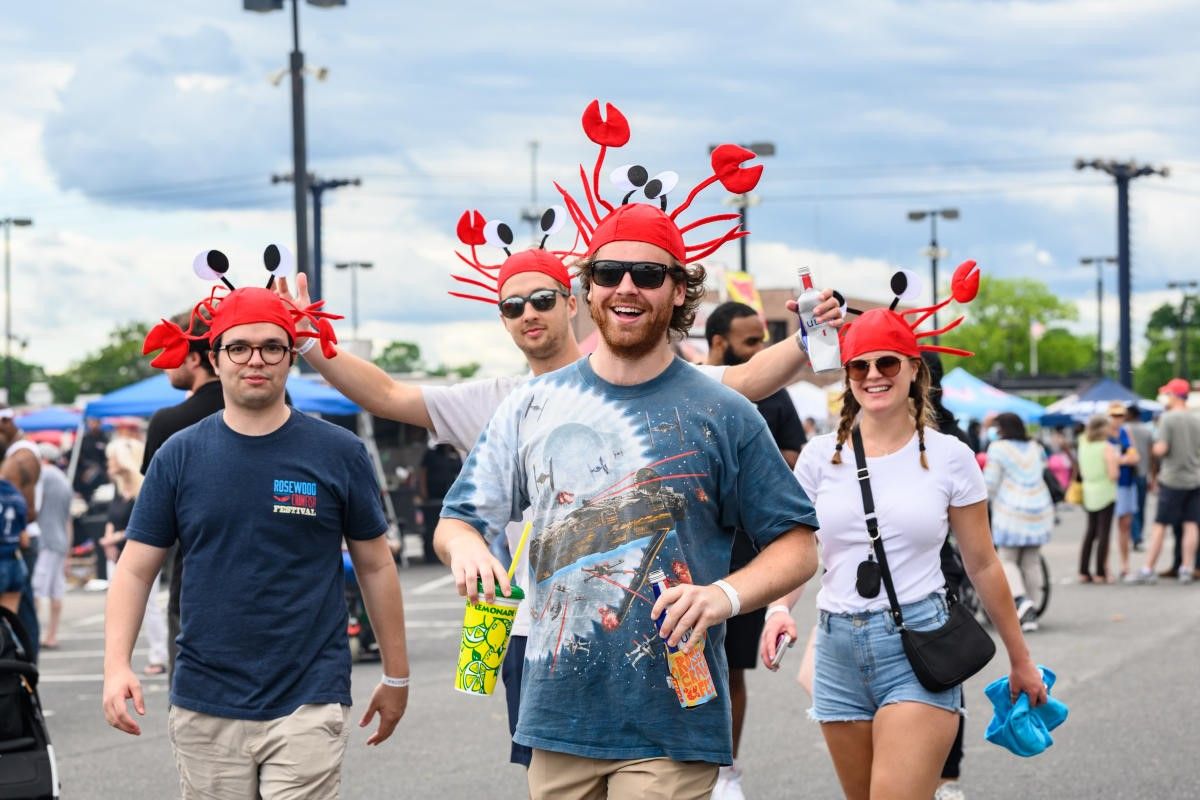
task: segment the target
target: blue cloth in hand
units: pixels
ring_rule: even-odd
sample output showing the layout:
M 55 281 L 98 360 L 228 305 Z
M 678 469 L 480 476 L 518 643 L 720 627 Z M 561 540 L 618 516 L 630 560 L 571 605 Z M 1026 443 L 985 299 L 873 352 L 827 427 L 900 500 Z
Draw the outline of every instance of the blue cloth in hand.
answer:
M 1039 707 L 1031 707 L 1029 697 L 1022 692 L 1014 704 L 1011 700 L 1008 676 L 995 680 L 985 688 L 985 693 L 993 705 L 994 713 L 985 734 L 988 741 L 1006 748 L 1018 756 L 1030 757 L 1041 753 L 1054 743 L 1050 732 L 1064 722 L 1068 715 L 1068 708 L 1063 702 L 1048 696 L 1056 680 L 1056 674 L 1046 667 L 1039 665 L 1047 691 L 1047 702 Z

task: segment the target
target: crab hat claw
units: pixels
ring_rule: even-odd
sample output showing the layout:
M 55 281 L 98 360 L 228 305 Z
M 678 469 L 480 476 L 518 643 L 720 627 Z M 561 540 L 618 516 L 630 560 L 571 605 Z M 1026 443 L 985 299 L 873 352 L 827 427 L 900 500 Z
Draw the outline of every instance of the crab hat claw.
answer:
M 472 246 L 482 245 L 486 243 L 484 231 L 486 220 L 479 211 L 464 211 L 457 224 L 457 234 L 460 241 L 464 244 Z
M 951 286 L 954 299 L 961 304 L 969 303 L 975 299 L 979 289 L 981 273 L 975 260 L 968 260 L 961 263 L 956 269 L 953 275 Z
M 161 348 L 162 352 L 149 363 L 153 367 L 163 369 L 175 368 L 181 366 L 186 358 L 191 343 L 178 324 L 164 319 L 149 331 L 143 343 L 142 354 L 146 355 Z
M 715 148 L 711 155 L 711 162 L 714 173 L 726 189 L 735 194 L 744 194 L 753 190 L 760 179 L 764 166 L 760 164 L 749 167 L 741 167 L 743 163 L 754 158 L 756 154 L 745 148 L 732 144 L 724 144 Z
M 584 111 L 582 118 L 582 125 L 586 134 L 591 141 L 601 146 L 618 148 L 626 144 L 630 137 L 630 129 L 627 119 L 617 108 L 610 103 L 606 103 L 605 108 L 606 121 L 600 114 L 599 100 L 593 100 Z

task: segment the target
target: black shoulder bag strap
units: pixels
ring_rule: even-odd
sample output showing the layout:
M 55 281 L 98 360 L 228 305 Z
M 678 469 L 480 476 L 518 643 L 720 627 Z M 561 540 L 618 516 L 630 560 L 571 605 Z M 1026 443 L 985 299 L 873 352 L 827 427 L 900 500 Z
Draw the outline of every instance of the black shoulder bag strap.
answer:
M 890 603 L 892 617 L 898 629 L 903 629 L 903 618 L 890 571 L 878 526 L 862 437 L 857 424 L 852 431 L 852 440 L 857 468 L 857 475 L 862 497 L 867 529 L 880 568 L 881 576 Z

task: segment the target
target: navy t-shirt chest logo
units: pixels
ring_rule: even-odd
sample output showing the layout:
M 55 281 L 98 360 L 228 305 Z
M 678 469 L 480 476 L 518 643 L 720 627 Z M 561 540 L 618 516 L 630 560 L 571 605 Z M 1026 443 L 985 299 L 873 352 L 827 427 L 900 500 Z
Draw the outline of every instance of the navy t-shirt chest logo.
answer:
M 273 483 L 272 497 L 273 501 L 273 513 L 280 514 L 294 514 L 313 517 L 317 515 L 316 503 L 317 499 L 317 484 L 313 482 L 275 479 Z

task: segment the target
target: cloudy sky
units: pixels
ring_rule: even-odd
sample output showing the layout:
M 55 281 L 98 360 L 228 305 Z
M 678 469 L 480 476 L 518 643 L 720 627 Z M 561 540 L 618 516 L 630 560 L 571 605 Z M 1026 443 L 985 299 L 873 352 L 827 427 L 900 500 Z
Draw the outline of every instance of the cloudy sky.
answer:
M 618 105 L 632 122 L 632 141 L 607 161 L 678 171 L 683 189 L 706 177 L 709 144 L 766 140 L 776 143 L 751 213 L 750 268 L 763 286 L 789 285 L 799 264 L 855 294 L 882 295 L 883 278 L 898 266 L 927 272 L 928 223 L 908 222 L 907 209 L 956 206 L 962 218 L 939 226 L 951 263 L 972 256 L 992 275 L 1037 277 L 1080 307 L 1082 332 L 1095 329 L 1094 271 L 1078 266 L 1079 256 L 1115 254 L 1115 188 L 1107 175 L 1073 170 L 1075 157 L 1122 158 L 1172 168 L 1170 178 L 1140 178 L 1131 192 L 1136 337 L 1150 309 L 1179 295 L 1164 288 L 1168 280 L 1200 277 L 1194 254 L 1200 251 L 1200 52 L 1194 47 L 1200 7 L 1189 1 L 949 2 L 850 0 L 836 4 L 749 2 L 459 3 L 433 4 L 353 0 L 343 9 L 301 8 L 302 45 L 309 65 L 329 68 L 325 82 L 307 81 L 309 168 L 322 177 L 361 177 L 363 186 L 326 193 L 324 261 L 373 261 L 359 281 L 361 332 L 374 340 L 416 339 L 432 363 L 484 360 L 492 372 L 514 371 L 521 362 L 489 307 L 450 298 L 456 219 L 466 207 L 515 223 L 531 201 L 530 140 L 538 140 L 538 202 L 551 203 L 552 179 L 578 184 L 578 163 L 592 164 L 596 152 L 579 129 L 580 112 L 593 97 Z M 189 270 L 194 253 L 215 246 L 231 255 L 235 284 L 259 284 L 263 244 L 294 241 L 290 187 L 271 185 L 269 176 L 291 170 L 290 92 L 268 78 L 286 64 L 291 34 L 287 15 L 244 13 L 238 0 L 60 0 L 8 8 L 0 35 L 0 216 L 32 216 L 36 226 L 13 230 L 13 329 L 26 359 L 56 370 L 97 347 L 115 323 L 173 313 L 198 299 L 204 288 Z M 325 295 L 334 309 L 349 312 L 349 277 L 326 269 Z M 709 191 L 692 208 L 698 213 L 719 213 L 720 191 Z M 1108 275 L 1106 321 L 1116 327 L 1115 270 Z M 713 261 L 737 267 L 737 246 L 727 246 Z

